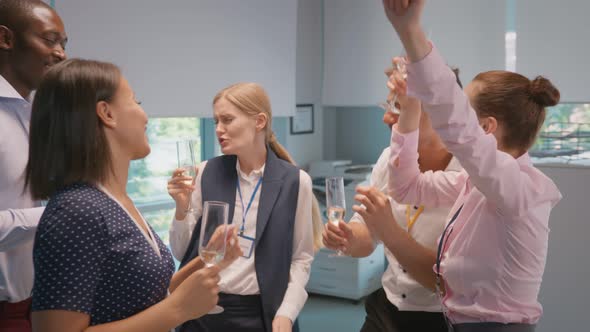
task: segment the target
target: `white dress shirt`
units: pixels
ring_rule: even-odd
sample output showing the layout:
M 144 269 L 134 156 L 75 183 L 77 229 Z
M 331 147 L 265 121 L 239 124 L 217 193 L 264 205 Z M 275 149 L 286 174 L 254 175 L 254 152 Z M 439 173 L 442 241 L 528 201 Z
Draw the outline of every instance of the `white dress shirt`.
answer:
M 282 303 L 275 316 L 284 316 L 294 321 L 303 307 L 308 297 L 305 287 L 309 279 L 310 267 L 314 257 L 312 217 L 312 190 L 311 179 L 307 173 L 300 171 L 300 181 L 293 237 L 293 252 L 288 286 Z M 249 258 L 241 257 L 221 272 L 220 291 L 228 294 L 251 295 L 260 293 L 255 268 L 255 248 Z M 170 230 L 170 243 L 173 254 L 177 259 L 181 260 L 188 246 L 196 221 L 202 214 L 201 176 L 207 162 L 200 163 L 196 184 L 196 188 L 192 194 L 191 203 L 195 211 L 194 215 L 188 214 L 184 220 L 173 220 Z M 257 183 L 264 173 L 264 166 L 247 174 L 241 171 L 238 161 L 236 166 L 244 203 L 246 207 Z M 255 237 L 260 194 L 263 186 L 256 193 L 249 211 L 246 216 L 245 229 L 244 235 L 251 237 Z M 236 199 L 233 219 L 232 223 L 238 227 L 242 226 L 242 204 L 236 189 Z
M 30 100 L 23 99 L 14 88 L 0 75 L 0 223 L 0 301 L 18 302 L 30 297 L 33 281 L 33 272 L 32 251 L 35 232 L 43 210 L 32 198 L 29 192 L 24 190 L 24 173 L 28 159 L 29 141 L 28 137 L 31 112 L 31 105 Z
M 388 249 L 384 248 L 386 257 L 389 264 L 382 277 L 382 284 L 389 301 L 401 311 L 414 311 L 441 312 L 441 305 L 438 296 L 430 290 L 425 288 L 412 278 L 398 262 L 395 257 Z M 436 251 L 438 238 L 441 234 L 447 222 L 446 218 L 452 205 L 442 208 L 425 208 L 418 216 L 410 231 L 410 235 L 419 243 L 428 248 Z M 390 153 L 390 147 L 384 149 L 373 169 L 370 180 L 370 185 L 374 187 L 387 194 L 389 173 L 388 164 Z M 408 222 L 406 213 L 408 206 L 403 204 L 399 204 L 392 200 L 392 211 L 395 219 L 401 227 L 408 231 Z M 461 167 L 454 157 L 444 171 L 460 171 Z M 351 219 L 351 222 L 364 222 L 363 218 L 356 212 Z M 410 219 L 418 212 L 419 207 L 410 206 Z

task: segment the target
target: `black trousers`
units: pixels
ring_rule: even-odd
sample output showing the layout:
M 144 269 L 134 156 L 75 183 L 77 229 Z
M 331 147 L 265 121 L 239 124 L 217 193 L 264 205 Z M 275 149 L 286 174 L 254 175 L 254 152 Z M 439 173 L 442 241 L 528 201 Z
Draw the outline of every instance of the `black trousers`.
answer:
M 259 295 L 247 295 L 247 296 L 227 294 L 219 294 L 219 305 L 224 308 L 224 312 L 219 314 L 207 314 L 198 319 L 187 322 L 177 329 L 178 332 L 263 332 L 266 330 L 264 326 L 261 301 Z
M 381 288 L 368 296 L 365 303 L 366 315 L 365 322 L 360 331 L 362 332 L 447 332 L 448 330 L 445 320 L 442 313 L 438 312 L 401 311 L 387 299 L 385 291 Z

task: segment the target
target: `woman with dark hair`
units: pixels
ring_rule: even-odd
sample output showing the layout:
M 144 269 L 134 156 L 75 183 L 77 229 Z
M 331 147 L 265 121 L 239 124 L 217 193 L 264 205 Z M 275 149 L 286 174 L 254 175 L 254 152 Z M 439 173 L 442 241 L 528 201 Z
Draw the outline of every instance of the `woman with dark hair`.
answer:
M 26 170 L 26 180 L 35 199 L 49 199 L 38 228 L 33 251 L 35 274 L 32 310 L 33 330 L 46 332 L 113 331 L 168 331 L 183 322 L 207 313 L 217 301 L 219 267 L 205 268 L 199 257 L 190 261 L 182 270 L 175 274 L 172 256 L 167 248 L 143 218 L 127 194 L 126 187 L 130 161 L 145 157 L 150 151 L 145 131 L 148 119 L 126 80 L 115 65 L 96 61 L 73 59 L 54 66 L 47 74 L 37 91 L 33 104 L 30 137 L 29 161 Z M 234 244 L 221 265 L 226 266 L 242 252 Z
M 357 199 L 365 206 L 353 208 L 363 216 L 408 272 L 425 286 L 438 291 L 450 329 L 459 332 L 532 332 L 543 313 L 538 297 L 547 255 L 550 212 L 562 197 L 553 181 L 533 166 L 527 152 L 533 144 L 545 117 L 545 108 L 559 103 L 559 92 L 547 79 L 540 77 L 531 80 L 519 74 L 505 71 L 492 71 L 481 73 L 462 91 L 436 48 L 427 39 L 420 22 L 425 1 L 383 0 L 386 14 L 404 45 L 408 59 L 406 81 L 398 71 L 391 75 L 388 85 L 397 95 L 402 106 L 399 121 L 392 131 L 390 164 L 389 193 L 396 201 L 433 206 L 454 203 L 435 251 L 420 246 L 392 223 L 378 222 L 392 218 L 388 200 L 374 189 L 359 188 Z M 465 170 L 457 175 L 444 172 L 420 174 L 418 167 L 418 144 L 420 113 L 420 102 L 447 148 L 460 162 Z

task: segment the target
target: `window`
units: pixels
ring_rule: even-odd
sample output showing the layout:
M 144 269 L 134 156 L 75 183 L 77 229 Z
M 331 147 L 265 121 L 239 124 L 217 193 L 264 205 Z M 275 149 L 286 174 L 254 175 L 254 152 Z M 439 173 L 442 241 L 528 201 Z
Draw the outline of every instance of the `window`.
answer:
M 563 103 L 547 109 L 546 118 L 536 143 L 529 152 L 535 164 L 569 164 L 590 166 L 590 104 L 584 103 Z M 508 71 L 517 71 L 516 62 L 518 53 L 516 23 L 516 0 L 506 0 L 505 66 Z
M 552 163 L 583 165 L 590 165 L 590 104 L 564 103 L 547 109 L 547 114 L 545 122 L 535 145 L 531 150 L 530 153 L 535 163 Z
M 200 143 L 201 133 L 200 118 L 157 118 L 149 120 L 147 133 L 151 148 L 151 153 L 145 158 L 131 163 L 127 188 L 129 194 L 146 220 L 150 223 L 156 233 L 161 237 L 165 244 L 169 245 L 168 232 L 169 226 L 172 220 L 175 206 L 174 202 L 167 192 L 167 182 L 172 172 L 177 166 L 176 141 L 189 139 L 196 140 Z M 197 158 L 196 163 L 200 162 L 202 157 L 201 144 L 197 144 L 199 150 L 194 152 Z

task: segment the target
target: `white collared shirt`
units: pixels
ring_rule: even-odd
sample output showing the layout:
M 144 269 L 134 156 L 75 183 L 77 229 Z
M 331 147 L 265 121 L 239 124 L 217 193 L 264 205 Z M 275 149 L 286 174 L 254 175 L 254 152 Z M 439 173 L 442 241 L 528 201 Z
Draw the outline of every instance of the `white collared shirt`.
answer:
M 382 283 L 388 299 L 393 304 L 401 311 L 416 311 L 441 312 L 441 305 L 438 296 L 430 290 L 425 288 L 412 278 L 398 262 L 395 257 L 388 249 L 384 248 L 386 257 L 389 264 L 382 277 Z M 418 217 L 410 230 L 410 234 L 417 242 L 430 249 L 437 251 L 437 240 L 444 228 L 447 221 L 446 218 L 450 210 L 451 206 L 443 208 L 425 208 Z M 388 166 L 390 151 L 388 146 L 382 153 L 374 167 L 371 176 L 370 185 L 387 194 L 389 173 Z M 395 219 L 401 227 L 408 231 L 406 213 L 408 205 L 399 204 L 391 199 L 392 211 Z M 454 157 L 444 171 L 461 171 L 461 166 Z M 355 213 L 350 222 L 365 222 L 361 216 Z M 410 215 L 414 216 L 419 207 L 410 206 Z
M 33 273 L 32 252 L 34 236 L 43 210 L 32 198 L 28 191 L 23 193 L 24 183 L 24 173 L 28 159 L 29 141 L 28 137 L 31 112 L 31 105 L 30 100 L 23 99 L 14 88 L 0 75 L 0 223 L 0 301 L 18 302 L 30 297 L 33 283 Z
M 312 208 L 312 192 L 311 179 L 307 173 L 300 171 L 300 181 L 293 237 L 293 252 L 290 271 L 290 278 L 282 303 L 275 316 L 286 316 L 294 322 L 308 297 L 305 287 L 309 279 L 310 269 L 314 254 L 313 245 Z M 220 287 L 221 292 L 230 294 L 251 295 L 260 293 L 254 265 L 255 253 L 255 248 L 248 259 L 241 257 L 220 273 L 221 278 Z M 195 215 L 187 214 L 185 220 L 173 220 L 170 230 L 170 243 L 173 254 L 177 259 L 181 260 L 188 246 L 197 219 L 202 215 L 201 176 L 207 162 L 200 163 L 191 203 L 195 211 Z M 242 172 L 238 162 L 236 164 L 243 200 L 246 207 L 257 183 L 264 173 L 264 166 L 247 174 Z M 256 223 L 261 189 L 259 189 L 246 216 L 245 229 L 244 235 L 255 238 L 256 230 Z M 242 226 L 242 203 L 236 190 L 236 200 L 232 224 Z

